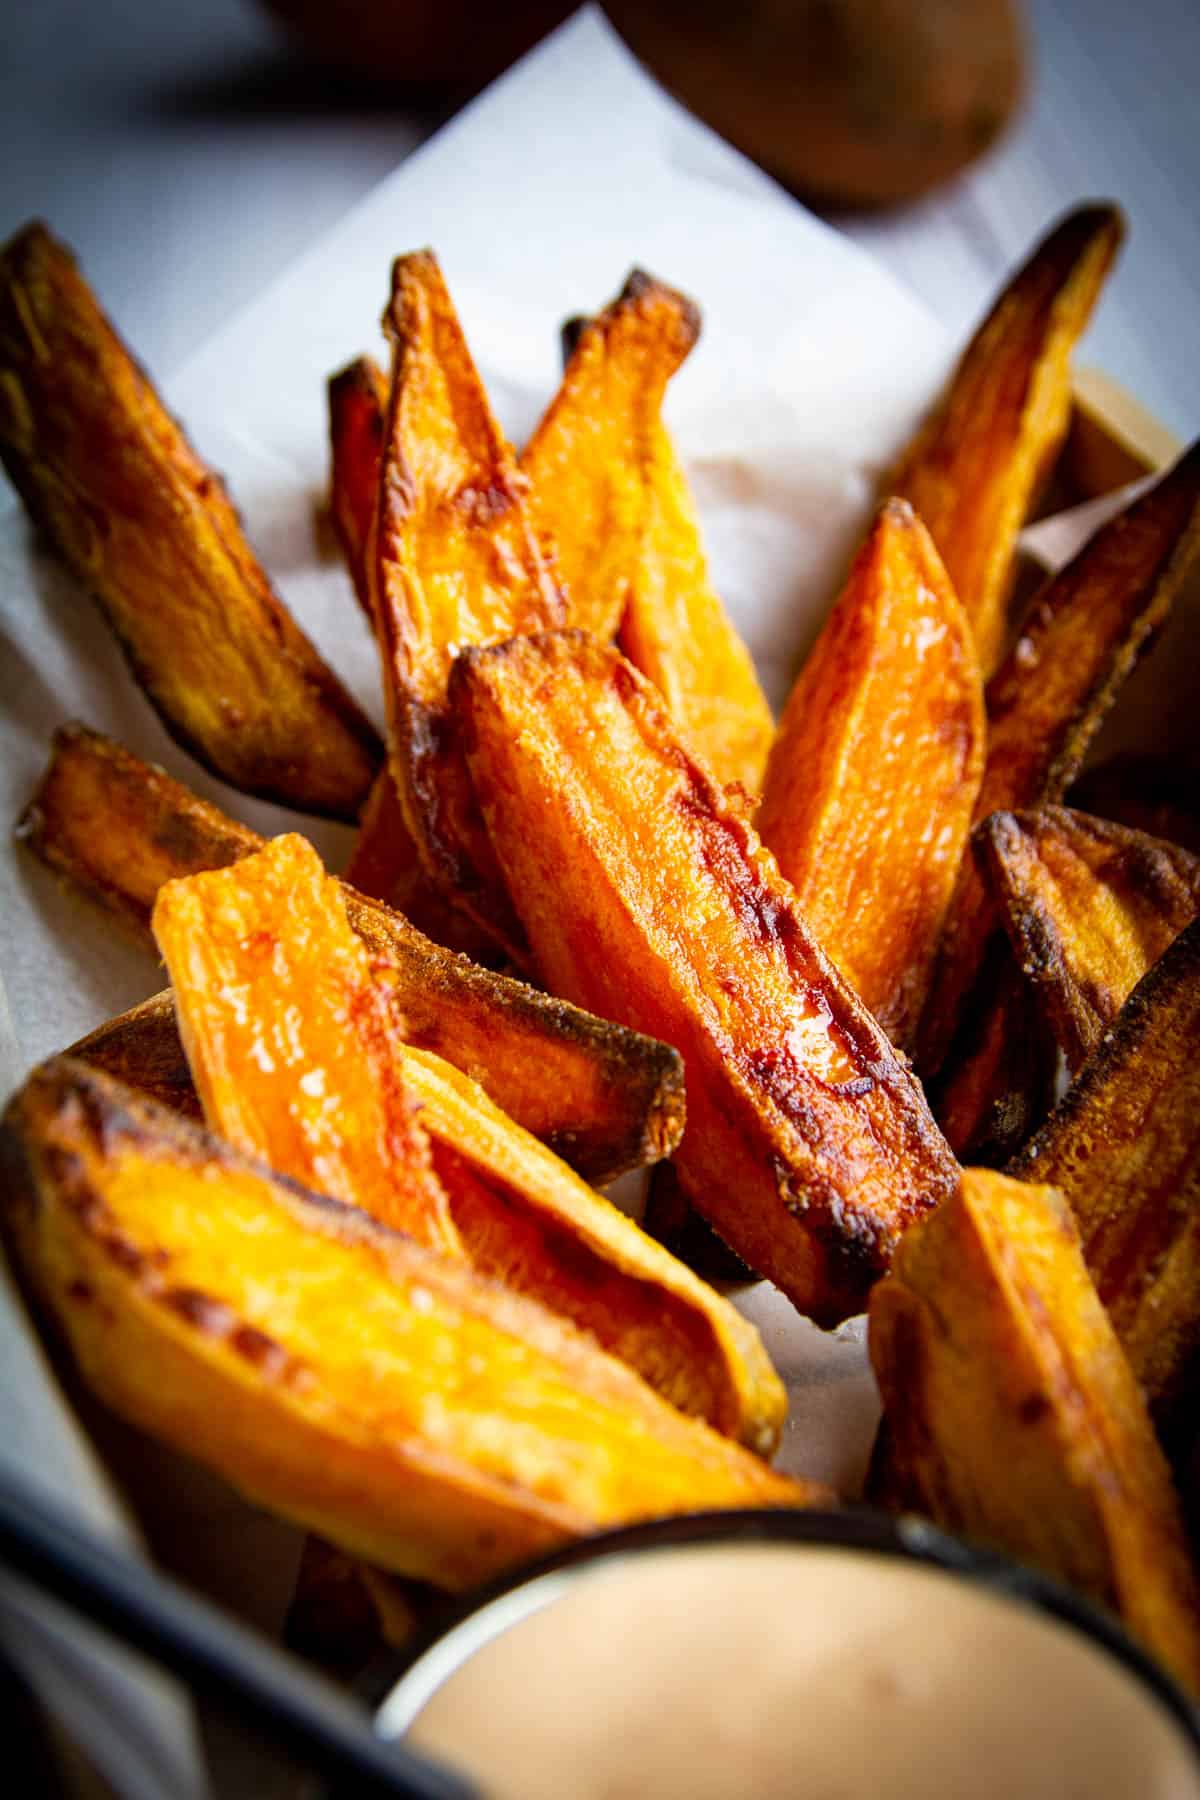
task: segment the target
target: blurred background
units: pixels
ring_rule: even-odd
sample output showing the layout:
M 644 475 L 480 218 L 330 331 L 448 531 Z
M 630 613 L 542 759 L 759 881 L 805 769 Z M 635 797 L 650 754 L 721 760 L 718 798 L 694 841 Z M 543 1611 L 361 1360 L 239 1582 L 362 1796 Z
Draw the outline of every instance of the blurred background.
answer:
M 1134 8 L 1097 0 L 761 0 L 737 8 L 702 0 L 614 0 L 611 11 L 632 44 L 683 97 L 875 253 L 960 335 L 1006 270 L 1055 212 L 1085 195 L 1114 196 L 1128 208 L 1133 235 L 1086 350 L 1179 435 L 1194 435 L 1200 417 L 1200 133 L 1195 128 L 1195 76 L 1200 67 L 1200 9 L 1193 0 L 1143 0 Z M 0 234 L 38 213 L 75 247 L 111 314 L 156 375 L 162 376 L 424 140 L 479 85 L 570 9 L 554 0 L 520 0 L 506 7 L 440 0 L 273 0 L 274 9 L 245 0 L 8 0 L 0 9 Z M 530 156 L 537 155 L 537 119 L 529 120 Z

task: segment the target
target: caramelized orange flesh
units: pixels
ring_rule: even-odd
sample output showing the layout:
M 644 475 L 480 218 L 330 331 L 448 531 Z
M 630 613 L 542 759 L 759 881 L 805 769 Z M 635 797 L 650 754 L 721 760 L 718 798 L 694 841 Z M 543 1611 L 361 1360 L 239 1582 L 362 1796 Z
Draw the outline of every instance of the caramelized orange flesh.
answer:
M 1052 1182 L 1064 1192 L 1079 1225 L 1088 1266 L 1135 1372 L 1161 1423 L 1189 1423 L 1200 1378 L 1200 1019 L 1200 925 L 1193 923 L 1181 934 L 1128 998 L 1116 1022 L 1043 1128 L 1010 1167 L 1012 1173 L 1026 1179 Z
M 907 1048 L 915 1032 L 971 822 L 983 766 L 985 727 L 982 686 L 970 629 L 927 531 L 906 503 L 892 500 L 883 507 L 789 698 L 772 751 L 756 824 L 821 943 L 896 1044 Z
M 85 1066 L 61 1058 L 39 1070 L 8 1108 L 2 1139 L 8 1178 L 0 1210 L 19 1268 L 63 1333 L 88 1384 L 121 1415 L 214 1469 L 255 1501 L 384 1568 L 463 1589 L 571 1538 L 637 1519 L 711 1507 L 802 1505 L 828 1498 L 821 1490 L 777 1476 L 759 1458 L 663 1401 L 638 1376 L 558 1317 L 353 1210 L 308 1194 L 214 1137 Z
M 250 548 L 219 478 L 201 461 L 109 324 L 69 253 L 36 223 L 19 233 L 0 254 L 0 458 L 33 519 L 95 598 L 125 653 L 132 671 L 172 736 L 215 773 L 239 789 L 310 812 L 354 820 L 383 755 L 376 733 L 278 598 Z
M 531 482 L 532 516 L 554 546 L 567 595 L 568 622 L 607 642 L 619 632 L 624 652 L 656 685 L 687 740 L 722 781 L 740 781 L 750 793 L 759 787 L 774 725 L 750 657 L 709 581 L 698 524 L 684 474 L 660 415 L 666 385 L 700 335 L 699 313 L 690 300 L 637 270 L 614 302 L 595 319 L 582 321 L 574 335 L 561 387 L 521 458 Z
M 1035 599 L 1014 649 L 987 686 L 988 750 L 975 816 L 980 821 L 994 812 L 1059 802 L 1081 766 L 1087 748 L 1153 633 L 1161 626 L 1200 547 L 1200 444 L 1196 445 L 1147 493 L 1099 531 Z M 964 861 L 921 1031 L 923 1067 L 930 1073 L 940 1066 L 991 939 L 1000 929 L 993 906 L 971 857 Z
M 404 1087 L 415 1100 L 464 1250 L 475 1269 L 538 1301 L 590 1333 L 604 1348 L 627 1362 L 672 1403 L 765 1454 L 776 1446 L 787 1399 L 752 1326 L 492 1103 L 477 1084 L 434 1054 L 397 1043 L 394 1048 Z M 173 997 L 162 993 L 88 1035 L 68 1052 L 189 1117 L 199 1118 L 200 1109 L 177 1027 Z
M 465 908 L 515 960 L 521 957 L 519 934 L 478 815 L 446 706 L 446 683 L 453 657 L 462 646 L 482 644 L 559 622 L 564 601 L 530 521 L 524 478 L 490 408 L 436 260 L 424 252 L 400 258 L 393 269 L 393 294 L 383 322 L 395 350 L 381 476 L 368 558 L 371 607 L 382 655 L 391 734 L 390 762 L 405 816 L 426 868 L 451 899 Z
M 1065 438 L 1071 411 L 1070 356 L 1087 323 L 1122 238 L 1122 217 L 1112 205 L 1080 207 L 1060 222 L 1006 286 L 968 346 L 945 395 L 889 479 L 888 490 L 909 500 L 929 529 L 975 633 L 980 662 L 986 677 L 1001 660 L 1008 634 L 1007 608 L 1017 537 Z
M 967 1169 L 959 1193 L 904 1238 L 891 1277 L 872 1294 L 869 1319 L 870 1354 L 884 1399 L 891 1486 L 948 1530 L 987 1542 L 1052 1574 L 1119 1613 L 1132 1634 L 1194 1692 L 1200 1687 L 1200 1598 L 1177 1501 L 1138 1384 L 1089 1277 L 1070 1212 L 1055 1189 Z
M 358 600 L 370 620 L 371 609 L 366 562 L 369 537 L 376 506 L 388 400 L 387 378 L 373 358 L 361 356 L 330 378 L 327 389 L 331 453 L 330 494 L 331 514 Z
M 802 1311 L 829 1325 L 858 1310 L 905 1227 L 953 1187 L 957 1169 L 902 1059 L 815 942 L 785 882 L 740 809 L 682 745 L 654 689 L 616 652 L 577 632 L 562 631 L 463 654 L 451 690 L 463 710 L 471 769 L 494 843 L 546 984 L 640 1029 L 654 1029 L 681 1051 L 687 1071 L 689 1120 L 676 1162 L 689 1198 L 745 1261 L 779 1285 Z
M 291 834 L 229 867 L 164 883 L 155 903 L 151 926 L 171 979 L 178 1025 L 208 1125 L 240 1150 L 312 1189 L 343 1201 L 444 1254 L 461 1253 L 444 1191 L 434 1173 L 427 1138 L 403 1079 L 399 1020 L 384 991 L 396 980 L 391 964 L 371 957 L 347 920 L 344 898 L 307 840 Z
M 595 1183 L 669 1154 L 682 1133 L 684 1109 L 682 1065 L 675 1051 L 444 951 L 388 908 L 344 888 L 347 918 L 370 952 L 396 963 L 398 974 L 392 996 L 411 1042 L 436 1052 L 481 1083 L 493 1101 Z M 76 725 L 59 731 L 48 769 L 18 829 L 25 841 L 49 866 L 147 937 L 151 910 L 162 882 L 233 863 L 262 849 L 264 840 L 101 734 Z
M 992 815 L 979 826 L 975 843 L 987 883 L 1024 972 L 1034 983 L 1070 1070 L 1077 1072 L 1112 1023 L 1132 990 L 1200 909 L 1200 858 L 1175 845 L 1065 807 L 1049 807 Z

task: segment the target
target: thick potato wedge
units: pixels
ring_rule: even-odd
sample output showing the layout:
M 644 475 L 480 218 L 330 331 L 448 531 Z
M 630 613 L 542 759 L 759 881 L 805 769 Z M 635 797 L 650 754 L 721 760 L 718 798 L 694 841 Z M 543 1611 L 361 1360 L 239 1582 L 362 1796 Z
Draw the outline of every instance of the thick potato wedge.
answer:
M 707 1507 L 809 1503 L 822 1491 L 775 1475 L 759 1458 L 662 1401 L 628 1368 L 549 1312 L 350 1209 L 316 1197 L 88 1067 L 62 1058 L 38 1070 L 5 1114 L 3 1219 L 18 1265 L 66 1337 L 87 1382 L 119 1413 L 222 1474 L 248 1496 L 381 1567 L 462 1588 L 577 1535 L 633 1519 Z
M 1075 344 L 1085 327 L 1124 233 L 1120 214 L 1112 205 L 1092 205 L 1074 210 L 1036 247 L 1027 263 L 1008 283 L 966 349 L 947 392 L 887 482 L 887 490 L 909 500 L 930 531 L 973 628 L 983 673 L 988 676 L 1001 659 L 1008 634 L 1007 610 L 1017 536 L 1065 438 L 1071 411 L 1069 360 Z
M 354 820 L 383 756 L 375 731 L 293 620 L 252 553 L 220 480 L 198 457 L 106 320 L 69 253 L 39 224 L 27 226 L 0 252 L 0 458 L 33 519 L 95 598 L 126 653 L 132 672 L 176 741 L 237 788 L 310 812 Z
M 1198 443 L 1149 491 L 1093 536 L 1078 555 L 1042 589 L 1022 627 L 1019 641 L 986 688 L 989 729 L 987 759 L 975 813 L 978 822 L 996 811 L 1059 803 L 1081 766 L 1086 750 L 1138 658 L 1164 620 L 1200 545 L 1200 447 Z M 990 942 L 1000 930 L 993 905 L 971 857 L 964 861 L 921 1030 L 921 1067 L 930 1074 L 940 1067 Z
M 371 605 L 367 575 L 368 544 L 375 512 L 386 422 L 388 387 L 386 375 L 372 358 L 361 356 L 330 377 L 327 387 L 330 440 L 330 511 L 359 603 L 370 620 Z
M 1113 1029 L 1099 1046 L 1049 1120 L 1009 1168 L 1022 1179 L 1053 1183 L 1064 1192 L 1078 1223 L 1088 1267 L 1141 1385 L 1163 1427 L 1194 1401 L 1200 1373 L 1200 1017 L 1200 924 L 1193 923 L 1181 934 L 1129 997 Z
M 520 934 L 480 820 L 446 705 L 446 682 L 456 650 L 555 624 L 564 618 L 564 600 L 528 515 L 525 481 L 493 415 L 436 261 L 426 251 L 397 259 L 384 326 L 393 344 L 394 360 L 377 505 L 367 558 L 371 609 L 381 650 L 391 735 L 390 762 L 405 816 L 428 872 L 452 901 L 470 913 L 516 962 L 522 961 Z
M 354 1205 L 436 1249 L 466 1254 L 476 1268 L 582 1326 L 674 1403 L 765 1453 L 776 1447 L 787 1399 L 751 1326 L 491 1102 L 478 1085 L 434 1055 L 407 1047 L 385 992 L 395 979 L 392 964 L 368 954 L 349 926 L 337 889 L 303 839 L 284 837 L 235 867 L 164 885 L 154 910 L 155 931 L 174 984 L 175 1008 L 160 1021 L 179 1024 L 208 1125 L 247 1154 L 258 1154 L 280 1174 Z M 161 1094 L 165 1054 L 151 1044 L 147 1063 Z M 129 1074 L 134 1049 L 123 1033 L 123 1073 Z
M 340 884 L 326 875 L 315 849 L 298 835 L 288 835 L 228 867 L 167 882 L 158 890 L 151 925 L 171 979 L 178 1025 L 207 1123 L 238 1149 L 313 1190 L 353 1205 L 443 1254 L 461 1255 L 461 1245 L 394 1047 L 401 1023 L 388 997 L 396 965 L 371 955 L 349 924 Z
M 958 1171 L 903 1060 L 817 945 L 777 868 L 738 806 L 683 746 L 653 688 L 618 652 L 571 630 L 467 652 L 456 663 L 451 694 L 462 709 L 470 764 L 487 823 L 546 984 L 641 1028 L 658 1030 L 684 1054 L 689 1122 L 676 1161 L 688 1197 L 744 1259 L 820 1323 L 832 1325 L 858 1309 L 905 1227 L 952 1188 Z
M 978 826 L 973 846 L 1023 972 L 1035 985 L 1069 1069 L 1076 1073 L 1112 1023 L 1132 990 L 1200 909 L 1200 858 L 1175 845 L 1065 807 L 1044 807 L 1016 813 L 996 812 Z
M 1200 855 L 1200 795 L 1196 769 L 1165 755 L 1121 753 L 1084 770 L 1067 793 L 1068 803 L 1073 807 L 1167 841 Z
M 567 621 L 606 641 L 618 633 L 624 652 L 656 685 L 685 736 L 719 778 L 757 793 L 774 726 L 750 657 L 709 581 L 699 529 L 687 482 L 660 414 L 666 383 L 700 335 L 699 312 L 689 300 L 636 270 L 617 299 L 595 320 L 579 320 L 565 339 L 567 363 L 562 386 L 522 456 L 536 522 L 554 544 L 569 603 Z
M 756 823 L 818 938 L 895 1043 L 908 1048 L 916 1030 L 967 838 L 982 774 L 986 728 L 982 686 L 971 630 L 927 531 L 905 501 L 891 500 L 880 510 L 838 601 L 792 690 L 773 746 Z
M 496 1104 L 596 1184 L 670 1154 L 684 1127 L 683 1067 L 676 1051 L 503 976 L 481 969 L 429 942 L 401 916 L 346 888 L 346 916 L 371 953 L 393 959 L 399 971 L 393 995 L 411 1043 L 435 1051 L 479 1082 Z M 51 763 L 17 831 L 47 864 L 145 935 L 158 888 L 167 880 L 225 866 L 262 849 L 264 840 L 104 736 L 74 724 L 57 733 Z
M 1200 1688 L 1200 1598 L 1170 1477 L 1132 1371 L 1089 1277 L 1070 1212 L 1055 1189 L 967 1169 L 959 1193 L 904 1238 L 891 1276 L 871 1294 L 869 1348 L 884 1402 L 892 1485 L 947 1529 L 984 1540 L 1046 1570 L 1119 1613 L 1130 1631 L 1194 1693 Z

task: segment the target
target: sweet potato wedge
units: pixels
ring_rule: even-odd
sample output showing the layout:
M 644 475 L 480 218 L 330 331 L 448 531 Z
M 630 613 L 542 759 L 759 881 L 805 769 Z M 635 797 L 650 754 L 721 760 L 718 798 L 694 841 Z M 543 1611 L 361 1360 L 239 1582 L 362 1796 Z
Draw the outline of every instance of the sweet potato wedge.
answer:
M 330 511 L 359 603 L 370 620 L 371 608 L 366 562 L 369 538 L 376 507 L 388 401 L 387 377 L 373 358 L 361 356 L 330 377 L 327 387 L 330 440 Z
M 629 1520 L 710 1506 L 805 1504 L 821 1491 L 776 1475 L 759 1458 L 659 1399 L 634 1373 L 549 1312 L 346 1207 L 308 1194 L 222 1142 L 81 1064 L 60 1058 L 38 1070 L 7 1110 L 3 1134 L 3 1222 L 16 1258 L 33 1290 L 65 1336 L 88 1383 L 119 1413 L 222 1474 L 251 1498 L 384 1568 L 462 1588 L 579 1534 Z
M 164 885 L 155 908 L 155 931 L 173 980 L 177 1016 L 207 1122 L 243 1152 L 260 1155 L 279 1173 L 346 1202 L 446 1253 L 465 1253 L 475 1268 L 580 1325 L 675 1404 L 767 1454 L 777 1443 L 787 1399 L 751 1326 L 491 1102 L 478 1085 L 433 1054 L 406 1047 L 385 994 L 394 976 L 385 959 L 371 959 L 346 922 L 335 884 L 323 875 L 315 852 L 300 839 L 279 839 L 233 868 Z M 148 1058 L 156 1080 L 166 1058 L 158 1051 Z M 133 1052 L 125 1033 L 124 1074 Z
M 970 342 L 944 396 L 887 483 L 887 490 L 909 500 L 930 531 L 975 633 L 980 662 L 986 677 L 1000 661 L 1008 634 L 1007 608 L 1017 536 L 1065 438 L 1071 411 L 1069 360 L 1077 338 L 1082 334 L 1122 238 L 1123 225 L 1117 208 L 1102 204 L 1078 208 L 1059 223 L 1006 286 Z
M 1121 1615 L 1126 1625 L 1194 1693 L 1200 1686 L 1200 1598 L 1175 1494 L 1138 1385 L 1090 1279 L 1070 1212 L 1055 1189 L 967 1169 L 958 1193 L 901 1241 L 891 1278 L 875 1288 L 869 1312 L 869 1349 L 884 1401 L 890 1458 L 901 1490 L 947 1529 L 984 1540 L 1057 1576 Z
M 393 995 L 412 1043 L 435 1051 L 478 1081 L 496 1103 L 588 1178 L 596 1183 L 670 1154 L 684 1127 L 683 1067 L 676 1051 L 534 990 L 523 983 L 479 968 L 433 944 L 402 917 L 346 888 L 347 917 L 371 953 L 391 957 L 400 971 Z M 262 849 L 264 840 L 104 736 L 74 724 L 57 733 L 51 763 L 18 829 L 26 842 L 50 867 L 147 936 L 155 895 L 166 880 L 228 865 Z
M 34 521 L 93 595 L 120 642 L 135 676 L 175 740 L 233 786 L 305 811 L 354 820 L 383 757 L 375 731 L 288 613 L 255 558 L 220 480 L 198 457 L 114 332 L 67 251 L 38 223 L 21 231 L 0 253 L 0 458 Z
M 452 697 L 462 710 L 469 760 L 487 823 L 546 984 L 640 1028 L 658 1030 L 683 1053 L 688 1079 L 688 1124 L 676 1161 L 688 1197 L 748 1264 L 777 1283 L 801 1310 L 828 1326 L 858 1310 L 905 1227 L 952 1188 L 958 1171 L 903 1060 L 816 943 L 778 870 L 744 815 L 679 739 L 655 690 L 618 652 L 568 630 L 463 653 L 452 676 Z
M 287 835 L 228 867 L 167 882 L 158 891 L 151 926 L 171 979 L 176 1017 L 207 1124 L 240 1150 L 315 1191 L 345 1202 L 446 1255 L 463 1253 L 395 1048 L 402 1022 L 386 994 L 396 978 L 391 960 L 371 956 L 349 924 L 340 884 L 326 875 L 316 851 L 299 835 Z
M 1193 923 L 1181 934 L 1128 998 L 1117 1020 L 1048 1121 L 1009 1168 L 1022 1179 L 1052 1183 L 1063 1191 L 1078 1223 L 1088 1267 L 1125 1350 L 1160 1423 L 1166 1428 L 1185 1402 L 1193 1404 L 1200 1373 L 1200 999 L 1200 924 Z
M 688 741 L 723 781 L 738 781 L 751 793 L 757 792 L 774 727 L 750 657 L 709 581 L 699 529 L 687 482 L 660 414 L 666 384 L 699 336 L 699 312 L 689 300 L 637 270 L 614 302 L 594 320 L 580 320 L 565 341 L 567 364 L 561 387 L 521 458 L 530 481 L 534 519 L 554 543 L 568 601 L 567 621 L 606 641 L 618 633 L 625 655 L 655 683 Z
M 891 500 L 880 510 L 839 599 L 791 692 L 771 754 L 756 823 L 819 940 L 896 1044 L 907 1048 L 915 1034 L 972 819 L 983 768 L 986 729 L 982 685 L 971 631 L 928 533 L 906 502 Z
M 986 687 L 989 734 L 984 774 L 974 814 L 977 822 L 994 812 L 1059 802 L 1080 768 L 1087 749 L 1137 659 L 1164 620 L 1200 547 L 1200 442 L 1150 490 L 1099 531 L 1035 599 L 1015 647 Z M 940 1067 L 992 936 L 1000 931 L 994 907 L 971 857 L 964 860 L 921 1029 L 921 1067 L 929 1075 Z
M 1183 929 L 1200 913 L 1200 858 L 1175 845 L 1065 807 L 1042 807 L 1016 813 L 997 812 L 981 823 L 973 837 L 976 854 L 1024 974 L 1034 983 L 1070 1070 L 1076 1073 L 1116 1018 L 1128 995 Z
M 1040 999 L 1011 955 L 1004 936 L 996 936 L 976 982 L 955 1045 L 955 1053 L 928 1091 L 936 1120 L 956 1155 L 990 1167 L 1002 1167 L 1044 1120 L 1053 1107 L 1058 1069 L 1057 1050 Z
M 423 252 L 397 259 L 384 326 L 395 352 L 381 474 L 367 560 L 371 609 L 382 657 L 390 727 L 390 762 L 404 814 L 428 872 L 452 901 L 476 918 L 516 962 L 521 960 L 520 934 L 479 817 L 446 705 L 446 684 L 453 657 L 460 646 L 485 643 L 562 621 L 563 596 L 530 521 L 525 482 L 493 415 L 434 256 Z

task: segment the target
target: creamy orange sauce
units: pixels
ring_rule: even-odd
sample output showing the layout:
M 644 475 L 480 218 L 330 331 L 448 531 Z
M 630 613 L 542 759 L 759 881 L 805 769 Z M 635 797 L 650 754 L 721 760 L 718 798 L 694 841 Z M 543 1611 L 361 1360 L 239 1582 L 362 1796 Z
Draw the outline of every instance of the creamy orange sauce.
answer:
M 1137 1680 L 1083 1635 L 966 1581 L 890 1558 L 830 1549 L 748 1545 L 698 1547 L 648 1554 L 577 1572 L 551 1604 L 486 1643 L 431 1696 L 412 1724 L 408 1741 L 451 1759 L 474 1776 L 493 1800 L 625 1800 L 632 1796 L 831 1800 L 1063 1799 L 1197 1800 L 1200 1774 L 1184 1734 Z

